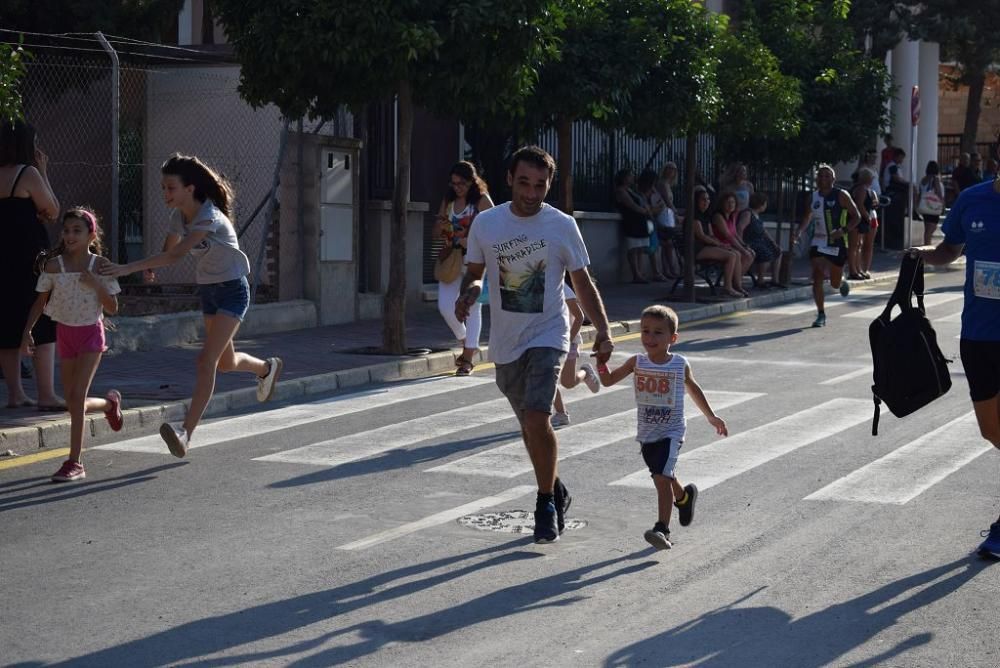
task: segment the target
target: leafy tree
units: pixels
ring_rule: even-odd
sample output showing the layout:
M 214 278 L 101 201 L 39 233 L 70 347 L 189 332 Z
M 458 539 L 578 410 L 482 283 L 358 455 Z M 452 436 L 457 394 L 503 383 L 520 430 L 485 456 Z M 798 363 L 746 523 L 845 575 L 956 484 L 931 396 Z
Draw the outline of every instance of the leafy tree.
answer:
M 985 0 L 975 3 L 960 2 L 956 0 L 922 0 L 919 5 L 915 3 L 908 9 L 912 35 L 917 37 L 940 43 L 945 56 L 954 59 L 960 66 L 959 82 L 968 86 L 969 90 L 961 147 L 962 152 L 971 152 L 975 150 L 975 146 L 986 76 L 991 64 L 1000 59 L 1000 0 Z
M 109 2 L 101 0 L 4 0 L 0 12 L 0 25 L 17 30 L 50 33 L 85 32 L 90 33 L 101 31 L 107 34 L 161 42 L 167 36 L 168 29 L 183 6 L 185 0 L 121 0 L 117 2 Z
M 214 7 L 242 66 L 240 93 L 253 106 L 275 103 L 287 117 L 325 117 L 344 104 L 353 106 L 396 97 L 399 109 L 397 165 L 392 211 L 389 285 L 385 297 L 383 348 L 397 354 L 405 351 L 405 235 L 410 186 L 410 153 L 414 105 L 459 117 L 514 115 L 523 111 L 523 95 L 535 85 L 539 65 L 554 53 L 554 31 L 561 26 L 561 13 L 555 0 L 508 0 L 502 4 L 487 0 L 466 0 L 459 3 L 440 0 L 293 0 L 278 3 L 271 0 L 216 0 Z
M 18 87 L 25 74 L 24 60 L 27 55 L 21 47 L 4 44 L 0 44 L 0 121 L 11 121 L 21 119 L 23 115 L 21 94 Z
M 817 162 L 837 162 L 850 160 L 863 152 L 873 137 L 887 126 L 886 105 L 891 93 L 888 73 L 880 59 L 868 57 L 856 46 L 857 38 L 847 19 L 847 6 L 827 0 L 751 0 L 745 5 L 744 25 L 755 30 L 762 41 L 778 59 L 782 72 L 800 81 L 802 101 L 800 133 L 792 139 L 750 140 L 735 148 L 747 155 L 755 155 L 775 165 L 801 173 Z
M 620 110 L 630 104 L 632 90 L 642 84 L 647 71 L 654 63 L 656 45 L 660 38 L 647 16 L 659 9 L 660 0 L 564 0 L 565 26 L 559 33 L 559 55 L 540 66 L 536 91 L 525 104 L 525 124 L 533 130 L 555 127 L 558 143 L 557 157 L 558 167 L 559 207 L 570 214 L 573 209 L 573 156 L 571 132 L 574 121 L 587 120 L 606 126 L 613 126 L 618 118 Z

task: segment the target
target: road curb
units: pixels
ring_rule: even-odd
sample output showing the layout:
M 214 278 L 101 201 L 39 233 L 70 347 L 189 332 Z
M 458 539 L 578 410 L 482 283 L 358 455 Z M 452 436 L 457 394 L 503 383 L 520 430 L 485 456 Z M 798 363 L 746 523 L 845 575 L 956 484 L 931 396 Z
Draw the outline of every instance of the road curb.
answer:
M 402 380 L 411 380 L 443 374 L 454 370 L 456 358 L 460 354 L 458 350 L 432 353 L 425 356 L 395 360 L 280 382 L 275 391 L 274 401 L 287 401 L 372 384 Z M 21 427 L 0 431 L 0 461 L 44 449 L 63 447 L 68 443 L 70 422 L 68 417 L 41 426 Z M 810 284 L 756 295 L 743 299 L 707 304 L 678 312 L 681 323 L 691 323 L 761 307 L 781 304 L 811 297 L 812 289 Z M 156 434 L 161 422 L 181 420 L 187 409 L 188 401 L 175 401 L 124 410 L 124 426 L 119 435 L 133 437 Z M 205 417 L 214 417 L 256 405 L 255 387 L 216 393 L 205 412 Z M 104 438 L 112 433 L 105 419 L 100 415 L 87 418 L 86 434 L 91 438 Z M 610 323 L 612 337 L 633 333 L 639 330 L 638 318 Z M 870 285 L 895 280 L 897 272 L 879 272 L 866 281 L 852 281 L 851 285 Z M 581 333 L 585 342 L 593 340 L 594 328 L 586 326 Z M 488 347 L 484 347 L 477 355 L 477 362 L 487 362 Z M 836 294 L 828 286 L 827 294 Z M 14 454 L 4 456 L 8 451 Z

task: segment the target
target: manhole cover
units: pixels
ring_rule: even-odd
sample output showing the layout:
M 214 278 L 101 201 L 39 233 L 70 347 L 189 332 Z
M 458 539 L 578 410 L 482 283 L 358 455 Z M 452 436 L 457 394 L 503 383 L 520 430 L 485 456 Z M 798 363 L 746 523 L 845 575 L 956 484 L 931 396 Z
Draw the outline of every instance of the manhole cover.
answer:
M 533 533 L 534 523 L 533 512 L 516 510 L 491 513 L 469 515 L 458 518 L 457 522 L 463 526 L 482 531 L 491 531 L 504 533 L 525 534 Z M 576 530 L 584 528 L 587 524 L 586 520 L 572 519 L 566 519 L 565 530 Z

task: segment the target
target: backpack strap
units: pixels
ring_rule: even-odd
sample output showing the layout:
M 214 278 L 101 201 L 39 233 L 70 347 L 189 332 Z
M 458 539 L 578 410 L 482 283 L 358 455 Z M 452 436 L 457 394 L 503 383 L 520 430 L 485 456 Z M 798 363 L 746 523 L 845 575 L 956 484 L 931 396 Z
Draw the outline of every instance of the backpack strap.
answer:
M 912 295 L 916 295 L 919 310 L 924 313 L 924 305 L 923 301 L 924 289 L 923 260 L 919 257 L 913 257 L 907 253 L 903 257 L 896 286 L 882 315 L 887 322 L 892 309 L 896 304 L 903 310 L 913 309 Z

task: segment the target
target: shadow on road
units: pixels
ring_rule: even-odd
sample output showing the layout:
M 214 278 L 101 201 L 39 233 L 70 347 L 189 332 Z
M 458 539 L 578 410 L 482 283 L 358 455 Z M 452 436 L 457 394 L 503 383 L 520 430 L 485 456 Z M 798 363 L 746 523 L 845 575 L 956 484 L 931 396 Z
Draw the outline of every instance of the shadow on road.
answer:
M 200 667 L 248 665 L 323 648 L 319 653 L 282 665 L 303 666 L 328 666 L 346 663 L 375 652 L 388 643 L 426 641 L 460 629 L 531 610 L 569 605 L 583 597 L 579 592 L 591 586 L 646 569 L 659 561 L 638 561 L 644 553 L 621 556 L 497 590 L 446 609 L 394 623 L 374 619 L 340 628 L 335 618 L 360 609 L 406 597 L 472 574 L 489 579 L 488 570 L 505 564 L 542 558 L 542 553 L 523 550 L 531 539 L 519 539 L 472 552 L 396 569 L 341 586 L 191 622 L 137 640 L 51 665 L 80 667 L 196 665 Z M 296 631 L 318 623 L 330 630 L 313 634 L 309 639 L 275 650 L 209 658 L 215 654 Z M 331 648 L 326 646 L 332 639 L 347 635 L 361 638 L 354 643 Z M 27 668 L 43 665 L 38 662 L 23 662 L 10 668 Z
M 73 499 L 92 494 L 114 490 L 155 479 L 159 473 L 179 467 L 187 465 L 187 462 L 177 462 L 132 472 L 114 477 L 90 481 L 86 480 L 72 483 L 54 483 L 48 478 L 34 478 L 27 480 L 30 484 L 14 489 L 3 490 L 2 494 L 19 494 L 15 496 L 0 497 L 0 512 Z
M 846 654 L 897 623 L 905 615 L 935 602 L 956 591 L 990 564 L 975 557 L 967 557 L 895 581 L 866 594 L 794 620 L 786 612 L 774 607 L 735 607 L 755 593 L 662 633 L 619 650 L 606 659 L 606 668 L 637 665 L 674 666 L 696 664 L 701 668 L 718 668 L 740 666 L 795 666 L 799 668 L 818 668 L 834 664 Z M 891 660 L 909 650 L 932 641 L 932 633 L 919 633 L 877 655 L 852 666 L 899 665 Z
M 412 467 L 441 459 L 457 453 L 466 452 L 520 437 L 520 431 L 508 431 L 488 434 L 480 437 L 440 443 L 414 448 L 400 448 L 387 451 L 376 456 L 345 463 L 273 483 L 268 487 L 279 489 L 326 482 L 358 476 Z M 365 434 L 358 434 L 358 439 L 363 439 Z
M 783 330 L 763 332 L 751 335 L 737 336 L 726 338 L 695 339 L 688 341 L 682 340 L 670 348 L 682 354 L 688 352 L 718 351 L 723 349 L 748 347 L 760 342 L 775 340 L 803 332 L 805 328 L 792 328 Z

